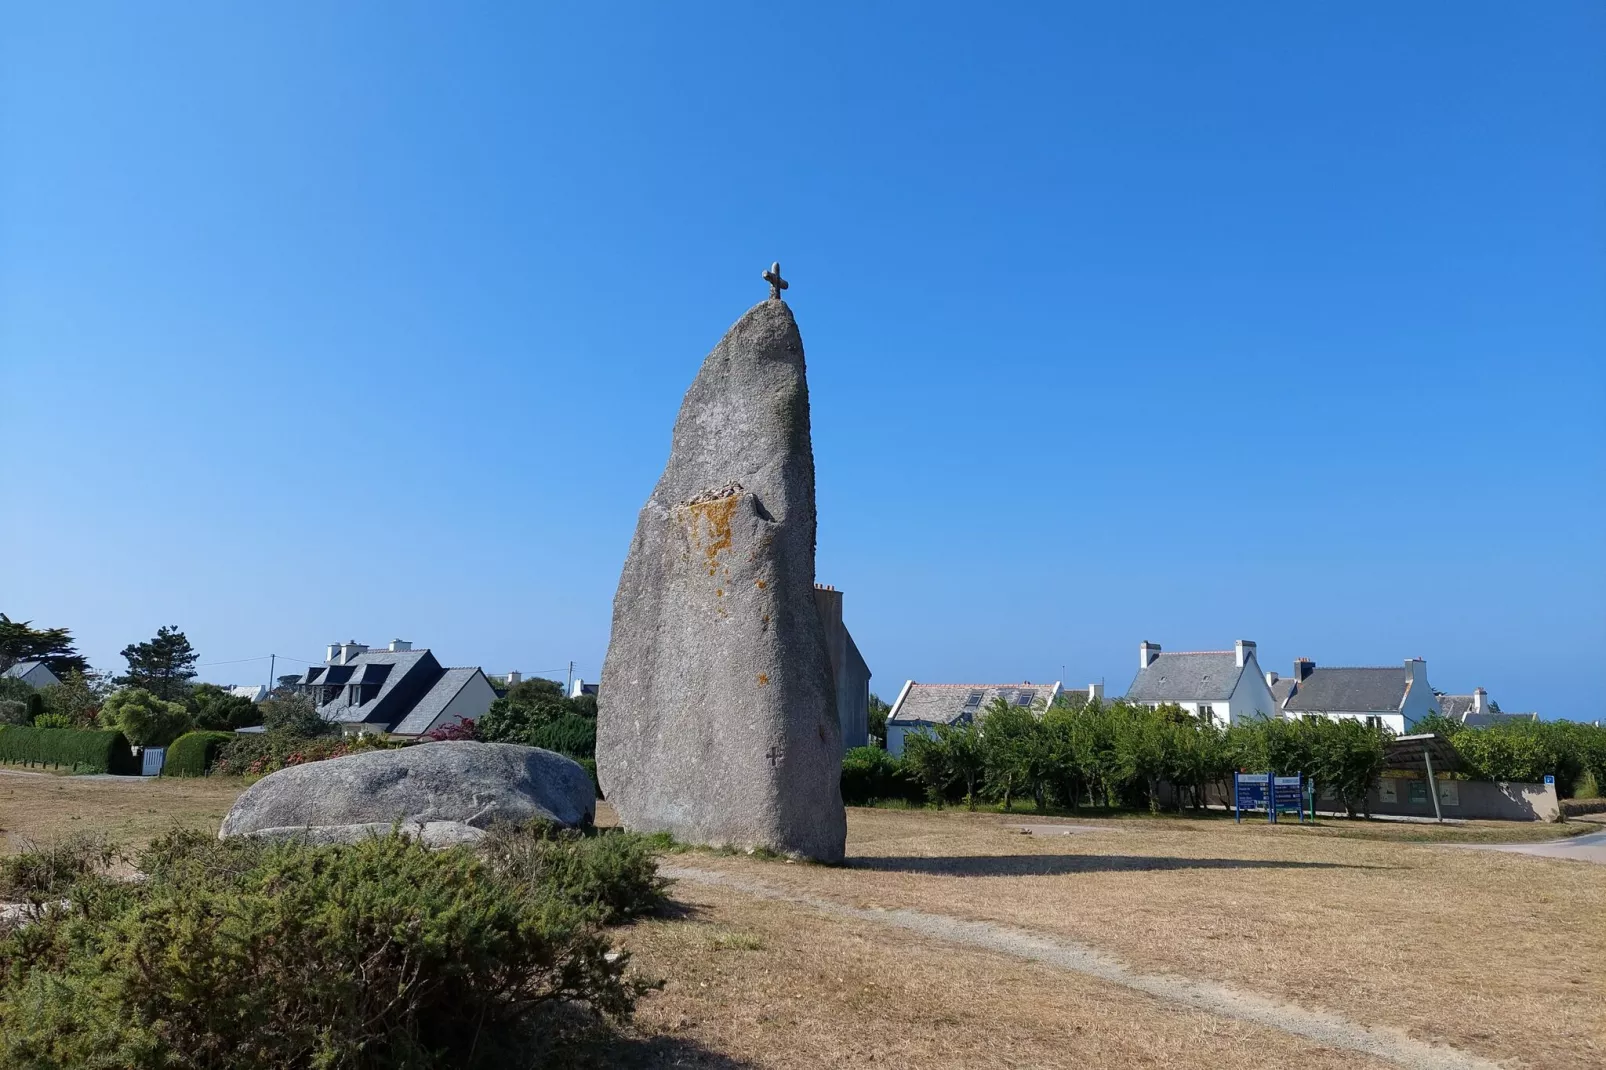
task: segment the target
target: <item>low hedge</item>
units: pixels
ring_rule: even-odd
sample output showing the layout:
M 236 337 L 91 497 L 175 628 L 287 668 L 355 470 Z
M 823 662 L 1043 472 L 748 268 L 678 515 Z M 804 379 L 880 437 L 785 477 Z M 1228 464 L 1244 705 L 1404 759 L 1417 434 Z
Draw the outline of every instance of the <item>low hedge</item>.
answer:
M 221 731 L 193 731 L 180 736 L 168 748 L 162 773 L 166 776 L 191 777 L 208 775 L 223 745 L 233 741 L 236 733 Z
M 863 805 L 879 801 L 902 800 L 914 803 L 925 802 L 925 790 L 915 777 L 910 774 L 902 760 L 877 747 L 867 746 L 849 749 L 844 756 L 841 778 L 841 791 L 844 803 L 848 805 Z
M 579 760 L 595 757 L 596 739 L 596 720 L 572 714 L 565 714 L 536 724 L 525 735 L 523 742 L 533 746 L 555 751 Z
M 76 773 L 107 773 L 136 776 L 141 771 L 126 738 L 120 731 L 65 728 L 41 728 L 18 726 L 0 726 L 0 762 L 69 768 Z

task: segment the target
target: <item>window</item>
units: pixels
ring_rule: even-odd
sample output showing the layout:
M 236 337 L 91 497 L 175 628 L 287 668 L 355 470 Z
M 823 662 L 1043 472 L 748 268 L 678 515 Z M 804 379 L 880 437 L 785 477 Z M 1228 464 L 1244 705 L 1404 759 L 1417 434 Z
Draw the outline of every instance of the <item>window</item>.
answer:
M 1200 720 L 1207 724 L 1215 724 L 1215 716 L 1212 704 L 1206 703 L 1202 703 L 1198 705 L 1198 716 Z
M 1017 693 L 1016 700 L 1016 705 L 1022 707 L 1030 707 L 1035 697 L 1035 690 L 1023 690 Z
M 1382 724 L 1381 717 L 1377 716 L 1367 716 L 1365 722 L 1368 729 L 1377 730 L 1382 728 Z
M 979 706 L 984 696 L 984 692 L 980 690 L 972 690 L 969 694 L 963 707 L 970 708 Z
M 1408 800 L 1412 803 L 1428 803 L 1427 785 L 1425 780 L 1410 780 L 1408 790 Z

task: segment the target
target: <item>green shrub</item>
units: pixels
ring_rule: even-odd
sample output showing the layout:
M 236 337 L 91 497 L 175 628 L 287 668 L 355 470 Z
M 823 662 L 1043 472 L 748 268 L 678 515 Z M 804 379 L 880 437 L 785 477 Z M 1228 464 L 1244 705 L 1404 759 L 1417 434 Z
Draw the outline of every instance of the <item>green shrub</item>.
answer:
M 551 897 L 594 913 L 596 922 L 612 925 L 654 911 L 664 904 L 667 882 L 658 876 L 653 843 L 643 835 L 616 830 L 593 831 L 589 834 L 534 822 L 521 826 L 502 825 L 493 827 L 482 844 L 494 867 L 516 880 L 536 897 Z
M 119 856 L 119 851 L 101 836 L 79 833 L 59 840 L 28 844 L 18 853 L 0 857 L 0 900 L 37 900 L 42 897 L 59 897 L 83 878 L 104 872 Z
M 841 790 L 844 803 L 850 805 L 865 805 L 873 802 L 897 799 L 918 802 L 925 798 L 924 790 L 909 773 L 905 762 L 878 747 L 867 746 L 849 749 L 844 756 L 841 781 Z
M 624 976 L 629 956 L 612 955 L 594 908 L 576 904 L 542 872 L 526 876 L 464 848 L 434 852 L 400 836 L 335 847 L 260 843 L 185 832 L 157 842 L 140 861 L 145 883 L 79 882 L 68 904 L 0 939 L 0 1064 L 20 1066 L 285 1068 L 290 1067 L 487 1067 L 543 1065 L 543 1053 L 575 1018 L 627 1017 L 643 985 Z
M 92 730 L 46 727 L 0 726 L 0 762 L 68 768 L 77 773 L 107 773 L 133 775 L 140 771 L 126 738 L 121 732 L 113 730 Z
M 0 699 L 0 725 L 8 725 L 25 726 L 31 723 L 28 703 L 20 700 Z
M 236 737 L 234 733 L 221 731 L 194 731 L 181 736 L 170 745 L 165 756 L 163 775 L 185 777 L 203 776 L 209 773 L 223 746 L 233 741 Z
M 596 721 L 573 714 L 565 714 L 559 717 L 534 724 L 518 742 L 554 751 L 576 758 L 594 758 L 596 742 Z
M 164 747 L 192 727 L 190 715 L 182 704 L 163 700 L 140 688 L 127 688 L 112 695 L 100 709 L 100 723 L 105 728 L 121 730 L 134 745 Z
M 595 758 L 579 758 L 575 759 L 587 772 L 592 779 L 597 799 L 603 799 L 603 795 L 598 774 Z
M 33 727 L 40 728 L 74 728 L 79 726 L 69 715 L 56 712 L 46 712 L 34 719 Z

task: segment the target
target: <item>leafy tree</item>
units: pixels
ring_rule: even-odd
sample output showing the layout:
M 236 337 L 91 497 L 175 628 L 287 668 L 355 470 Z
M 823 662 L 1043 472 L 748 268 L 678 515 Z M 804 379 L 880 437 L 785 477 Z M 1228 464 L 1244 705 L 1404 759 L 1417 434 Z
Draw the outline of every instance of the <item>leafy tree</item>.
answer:
M 99 710 L 111 692 L 110 686 L 102 675 L 74 671 L 63 677 L 60 683 L 43 688 L 41 693 L 46 715 L 64 718 L 68 723 L 82 727 L 92 727 L 97 723 Z
M 1464 731 L 1456 735 L 1452 743 L 1472 774 L 1476 778 L 1499 781 L 1542 782 L 1544 775 L 1555 775 L 1560 756 L 1545 732 L 1528 730 L 1523 725 L 1500 725 L 1488 728 Z
M 339 727 L 320 716 L 311 696 L 304 692 L 292 690 L 287 693 L 262 701 L 259 708 L 261 722 L 269 733 L 298 738 L 311 738 L 333 734 L 339 731 Z
M 551 748 L 551 739 L 570 739 L 579 729 L 573 726 L 561 730 L 557 738 L 542 735 L 549 723 L 567 718 L 583 719 L 592 722 L 588 730 L 594 740 L 595 696 L 587 695 L 572 699 L 563 697 L 561 686 L 555 681 L 534 678 L 515 685 L 493 703 L 477 725 L 478 738 L 488 741 L 520 743 Z M 549 742 L 535 742 L 539 737 Z
M 130 688 L 114 693 L 101 708 L 100 717 L 102 726 L 120 730 L 132 744 L 140 746 L 164 746 L 193 727 L 189 713 L 181 703 L 163 701 L 144 689 Z
M 70 631 L 65 628 L 34 629 L 31 621 L 13 621 L 5 613 L 0 613 L 0 672 L 21 661 L 40 660 L 59 678 L 63 679 L 72 672 L 88 673 L 88 664 L 85 658 L 76 651 Z
M 128 662 L 128 673 L 114 680 L 118 685 L 146 690 L 165 702 L 182 699 L 189 688 L 189 682 L 196 674 L 194 666 L 198 656 L 185 635 L 175 626 L 161 626 L 152 640 L 126 646 L 120 653 Z
M 890 708 L 878 695 L 871 693 L 869 697 L 867 714 L 868 724 L 868 735 L 872 745 L 885 749 L 887 737 L 886 724 Z
M 974 724 L 938 725 L 936 731 L 938 744 L 944 751 L 944 761 L 950 775 L 959 779 L 964 787 L 968 810 L 975 811 L 978 790 L 987 769 L 986 752 L 981 735 Z
M 949 750 L 938 739 L 919 732 L 905 734 L 904 766 L 906 770 L 925 790 L 928 802 L 941 809 L 947 788 L 953 777 L 949 762 Z
M 508 688 L 504 696 L 513 702 L 523 704 L 534 704 L 548 698 L 561 701 L 564 697 L 562 685 L 557 681 L 544 678 L 532 677 Z
M 1011 809 L 1014 794 L 1019 791 L 1031 791 L 1040 811 L 1044 806 L 1043 787 L 1047 771 L 1043 738 L 1038 717 L 1033 710 L 1010 703 L 999 696 L 985 710 L 980 727 L 982 746 L 989 785 L 1001 795 L 1006 811 Z
M 229 731 L 262 723 L 262 713 L 250 699 L 234 694 L 215 684 L 203 683 L 194 687 L 187 697 L 187 706 L 197 726 L 203 730 Z
M 1304 771 L 1320 784 L 1334 787 L 1350 818 L 1367 809 L 1368 793 L 1382 772 L 1385 761 L 1387 736 L 1383 729 L 1369 727 L 1353 719 L 1333 720 L 1322 718 L 1298 725 L 1308 738 L 1312 764 Z

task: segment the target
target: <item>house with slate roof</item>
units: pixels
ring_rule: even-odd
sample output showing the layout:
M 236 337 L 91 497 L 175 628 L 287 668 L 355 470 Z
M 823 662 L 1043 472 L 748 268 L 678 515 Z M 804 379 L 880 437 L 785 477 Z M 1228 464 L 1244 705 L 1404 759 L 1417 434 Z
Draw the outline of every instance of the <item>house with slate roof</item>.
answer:
M 0 677 L 19 680 L 35 688 L 42 688 L 61 683 L 59 679 L 45 662 L 39 660 L 18 661 L 5 669 Z
M 1283 679 L 1268 673 L 1274 694 L 1280 696 L 1279 711 L 1288 718 L 1323 716 L 1332 719 L 1352 719 L 1388 729 L 1397 735 L 1409 733 L 1421 718 L 1441 712 L 1438 700 L 1428 682 L 1424 659 L 1405 659 L 1401 667 L 1348 667 L 1320 668 L 1309 658 L 1296 658 L 1293 677 Z
M 1277 715 L 1277 704 L 1256 659 L 1256 643 L 1239 639 L 1232 650 L 1164 653 L 1158 643 L 1140 642 L 1140 668 L 1125 697 L 1130 702 L 1152 707 L 1171 703 L 1198 717 L 1222 727 L 1249 720 Z
M 385 650 L 374 650 L 354 642 L 329 645 L 325 665 L 312 667 L 297 686 L 316 702 L 319 715 L 351 734 L 370 732 L 419 737 L 437 727 L 483 716 L 498 696 L 479 667 L 443 667 L 428 649 L 413 649 L 410 642 L 394 639 Z
M 909 734 L 933 735 L 936 725 L 974 723 L 985 716 L 986 709 L 996 699 L 1025 708 L 1047 708 L 1061 695 L 1063 689 L 1058 681 L 1048 685 L 1019 684 L 924 684 L 908 680 L 887 714 L 887 752 L 894 757 L 903 755 L 906 739 Z
M 1489 727 L 1499 724 L 1538 720 L 1538 714 L 1534 712 L 1506 713 L 1488 701 L 1486 689 L 1479 687 L 1471 695 L 1455 695 L 1441 694 L 1437 696 L 1441 712 L 1445 717 L 1470 727 Z

